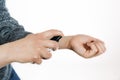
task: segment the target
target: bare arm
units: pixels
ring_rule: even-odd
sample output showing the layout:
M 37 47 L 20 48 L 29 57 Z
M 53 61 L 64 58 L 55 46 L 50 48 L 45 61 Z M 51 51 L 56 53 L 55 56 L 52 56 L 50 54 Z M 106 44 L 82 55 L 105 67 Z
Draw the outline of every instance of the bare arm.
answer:
M 104 42 L 100 40 L 87 35 L 74 35 L 70 36 L 64 36 L 64 37 L 60 39 L 59 44 L 60 48 L 63 49 L 68 49 L 72 50 L 78 54 L 79 55 L 85 58 L 89 58 L 97 56 L 105 52 L 106 49 L 105 46 Z
M 42 62 L 42 59 L 47 59 L 51 57 L 51 53 L 48 50 L 48 48 L 51 48 L 55 50 L 60 47 L 59 46 L 59 45 L 56 41 L 48 40 L 54 36 L 60 35 L 63 36 L 62 32 L 57 30 L 50 30 L 36 34 L 30 34 L 24 38 L 11 42 L 4 44 L 0 46 L 0 68 L 12 62 L 17 62 L 26 63 L 31 62 L 31 63 L 33 62 L 39 64 Z

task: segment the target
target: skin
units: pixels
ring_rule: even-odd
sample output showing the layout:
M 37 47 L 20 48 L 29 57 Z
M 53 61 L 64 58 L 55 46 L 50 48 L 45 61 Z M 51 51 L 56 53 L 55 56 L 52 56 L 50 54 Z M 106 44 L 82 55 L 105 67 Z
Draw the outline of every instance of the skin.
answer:
M 105 52 L 105 48 L 104 44 L 101 40 L 91 37 L 87 35 L 81 35 L 83 34 L 68 36 L 64 36 L 62 32 L 58 30 L 49 30 L 47 31 L 35 34 L 30 34 L 28 35 L 24 38 L 8 43 L 4 44 L 0 46 L 0 68 L 4 66 L 13 62 L 27 63 L 29 62 L 38 64 L 42 64 L 41 63 L 43 59 L 48 59 L 52 56 L 50 52 L 49 50 L 48 52 L 48 48 L 50 48 L 54 50 L 61 49 L 68 49 L 72 50 L 78 54 L 79 55 L 85 58 L 89 58 L 97 56 Z M 59 42 L 54 41 L 50 40 L 53 36 L 56 36 L 59 35 L 63 36 L 60 40 Z
M 79 35 L 67 36 L 63 37 L 60 41 L 60 48 L 63 48 L 64 50 L 64 48 L 72 50 L 78 54 L 79 55 L 85 58 L 91 58 L 99 55 L 105 52 L 106 49 L 103 41 L 100 40 L 87 35 L 77 34 Z M 63 45 L 64 44 L 66 45 Z

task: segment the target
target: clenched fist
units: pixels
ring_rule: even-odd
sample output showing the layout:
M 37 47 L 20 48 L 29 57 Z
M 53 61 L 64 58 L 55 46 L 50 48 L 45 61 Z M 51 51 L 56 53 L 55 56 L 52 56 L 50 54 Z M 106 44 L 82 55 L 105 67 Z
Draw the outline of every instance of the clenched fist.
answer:
M 103 41 L 100 40 L 87 35 L 82 35 L 78 34 L 80 35 L 67 36 L 63 37 L 60 41 L 59 44 L 61 49 L 62 47 L 62 49 L 66 48 L 70 49 L 77 53 L 79 55 L 85 58 L 89 58 L 100 55 L 100 54 L 104 53 L 106 49 Z

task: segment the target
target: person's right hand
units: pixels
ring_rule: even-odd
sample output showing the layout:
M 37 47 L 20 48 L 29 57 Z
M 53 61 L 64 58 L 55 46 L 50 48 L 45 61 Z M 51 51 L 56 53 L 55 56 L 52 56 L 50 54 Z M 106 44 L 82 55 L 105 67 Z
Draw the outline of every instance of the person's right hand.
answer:
M 13 42 L 7 43 L 3 45 L 1 45 L 2 49 L 6 51 L 7 52 L 5 52 L 8 57 L 9 61 L 14 62 L 19 62 L 24 63 L 31 62 L 39 64 L 42 62 L 42 59 L 47 59 L 51 57 L 51 53 L 48 50 L 48 48 L 51 48 L 55 50 L 58 48 L 59 48 L 59 44 L 55 41 L 50 40 L 50 38 L 54 37 L 52 36 L 56 36 L 60 35 L 63 36 L 63 33 L 61 31 L 57 30 L 49 30 L 47 31 L 35 34 L 30 34 L 24 38 Z

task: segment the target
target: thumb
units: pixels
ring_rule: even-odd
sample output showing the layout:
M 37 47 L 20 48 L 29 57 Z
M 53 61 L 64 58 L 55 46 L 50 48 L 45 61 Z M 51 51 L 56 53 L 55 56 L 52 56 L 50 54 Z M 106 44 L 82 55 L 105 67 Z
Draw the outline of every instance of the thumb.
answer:
M 78 55 L 83 56 L 86 51 L 86 50 L 83 45 L 84 44 L 77 44 L 74 49 L 74 50 Z

